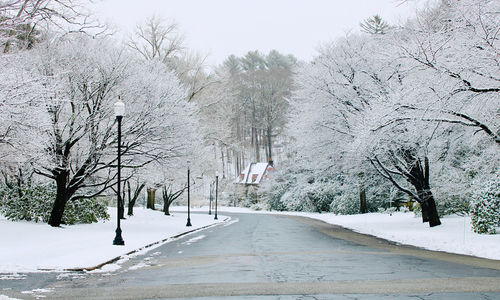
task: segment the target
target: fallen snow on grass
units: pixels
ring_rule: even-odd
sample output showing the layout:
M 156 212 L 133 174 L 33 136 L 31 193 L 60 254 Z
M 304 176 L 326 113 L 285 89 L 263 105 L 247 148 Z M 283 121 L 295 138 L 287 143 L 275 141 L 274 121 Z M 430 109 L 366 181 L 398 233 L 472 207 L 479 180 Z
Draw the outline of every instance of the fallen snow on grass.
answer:
M 391 215 L 387 213 L 374 213 L 340 216 L 329 213 L 273 212 L 269 212 L 261 211 L 257 212 L 244 208 L 223 207 L 218 210 L 224 212 L 247 213 L 265 213 L 295 215 L 308 217 L 320 220 L 354 230 L 354 231 L 379 237 L 403 244 L 412 245 L 427 249 L 474 256 L 500 260 L 500 234 L 490 235 L 474 233 L 471 228 L 471 221 L 469 216 L 445 216 L 441 218 L 442 225 L 430 228 L 428 223 L 422 223 L 421 217 L 417 217 L 411 212 L 396 212 Z
M 122 235 L 125 242 L 125 246 L 116 246 L 111 244 L 115 236 L 116 222 L 116 208 L 109 210 L 111 217 L 109 221 L 92 224 L 86 224 L 67 226 L 55 228 L 43 223 L 21 222 L 13 222 L 0 218 L 0 236 L 2 240 L 0 244 L 0 273 L 31 272 L 43 270 L 58 270 L 84 268 L 90 268 L 135 250 L 140 249 L 137 255 L 147 252 L 161 245 L 161 243 L 145 248 L 143 247 L 179 234 L 213 224 L 222 222 L 226 217 L 222 217 L 214 221 L 213 216 L 202 214 L 191 214 L 192 227 L 186 227 L 187 214 L 183 213 L 175 213 L 170 216 L 166 216 L 160 211 L 149 210 L 142 208 L 134 208 L 134 215 L 121 221 Z M 103 271 L 109 272 L 120 268 L 115 265 Z

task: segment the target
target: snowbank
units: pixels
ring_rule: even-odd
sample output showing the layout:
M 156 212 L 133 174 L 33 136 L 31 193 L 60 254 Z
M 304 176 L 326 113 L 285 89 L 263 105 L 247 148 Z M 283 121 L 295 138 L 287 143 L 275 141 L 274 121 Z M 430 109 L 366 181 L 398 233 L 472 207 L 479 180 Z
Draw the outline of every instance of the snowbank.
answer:
M 174 213 L 170 216 L 166 216 L 160 211 L 147 210 L 143 208 L 135 208 L 133 216 L 121 221 L 122 235 L 125 242 L 125 246 L 113 246 L 112 242 L 115 236 L 116 222 L 116 209 L 109 208 L 111 217 L 109 221 L 92 224 L 73 225 L 55 228 L 43 223 L 19 222 L 13 222 L 0 218 L 0 273 L 23 272 L 32 272 L 46 269 L 55 270 L 85 268 L 93 267 L 137 249 L 179 234 L 223 221 L 225 217 L 220 216 L 218 221 L 213 220 L 213 216 L 192 213 L 191 218 L 192 227 L 186 227 L 187 213 Z

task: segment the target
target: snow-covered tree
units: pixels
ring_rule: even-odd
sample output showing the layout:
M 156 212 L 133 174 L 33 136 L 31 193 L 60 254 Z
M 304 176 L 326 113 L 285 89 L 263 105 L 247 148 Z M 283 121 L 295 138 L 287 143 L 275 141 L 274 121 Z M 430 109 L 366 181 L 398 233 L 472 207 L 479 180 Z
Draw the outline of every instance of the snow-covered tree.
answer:
M 59 227 L 67 201 L 92 197 L 103 192 L 116 182 L 114 168 L 116 164 L 116 121 L 111 110 L 119 95 L 126 104 L 128 111 L 123 120 L 123 142 L 122 147 L 123 167 L 128 170 L 143 167 L 153 162 L 162 162 L 186 154 L 186 141 L 190 140 L 194 127 L 189 116 L 195 111 L 194 106 L 184 101 L 185 94 L 175 75 L 162 64 L 153 62 L 145 63 L 134 59 L 105 39 L 91 39 L 86 36 L 75 36 L 49 41 L 36 47 L 23 67 L 40 79 L 32 84 L 22 82 L 26 88 L 39 90 L 36 95 L 38 102 L 43 103 L 45 111 L 46 126 L 39 126 L 37 133 L 43 141 L 42 151 L 36 152 L 32 160 L 36 173 L 55 181 L 58 191 L 48 224 Z
M 64 33 L 73 32 L 92 32 L 95 34 L 105 29 L 93 18 L 87 6 L 91 2 L 86 0 L 4 0 L 0 2 L 0 40 L 1 52 L 6 53 L 13 49 L 30 49 L 38 39 L 41 31 L 50 28 L 53 30 L 60 30 Z
M 500 176 L 494 173 L 493 177 L 486 181 L 478 184 L 480 187 L 474 195 L 473 199 L 471 202 L 471 219 L 474 232 L 481 233 L 496 234 L 496 228 L 500 226 Z
M 497 41 L 498 24 L 494 17 L 499 5 L 494 1 L 471 0 L 467 1 L 443 1 L 434 6 L 430 6 L 406 24 L 383 35 L 353 36 L 327 44 L 320 49 L 317 57 L 300 70 L 297 81 L 302 85 L 295 97 L 297 116 L 292 130 L 297 143 L 297 155 L 309 157 L 314 169 L 340 173 L 348 169 L 352 179 L 367 173 L 367 162 L 384 178 L 419 202 L 425 211 L 427 206 L 431 206 L 429 215 L 423 214 L 424 221 L 430 217 L 430 226 L 439 225 L 432 190 L 438 190 L 438 195 L 463 201 L 475 187 L 470 182 L 480 175 L 498 172 L 498 110 L 498 52 Z M 363 182 L 369 186 L 375 182 Z
M 384 34 L 389 30 L 390 26 L 378 15 L 373 15 L 375 16 L 366 19 L 362 22 L 360 24 L 361 30 L 366 33 L 373 34 Z

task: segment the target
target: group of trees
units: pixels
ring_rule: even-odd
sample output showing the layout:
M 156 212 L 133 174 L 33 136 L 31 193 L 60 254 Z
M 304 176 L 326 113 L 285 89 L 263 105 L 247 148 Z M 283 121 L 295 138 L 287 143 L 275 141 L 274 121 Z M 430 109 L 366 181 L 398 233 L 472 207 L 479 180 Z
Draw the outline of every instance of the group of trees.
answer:
M 123 123 L 123 202 L 128 201 L 130 216 L 135 203 L 145 189 L 152 195 L 161 188 L 166 215 L 170 204 L 186 190 L 184 173 L 189 159 L 202 177 L 212 178 L 216 170 L 220 170 L 221 187 L 241 172 L 249 162 L 278 160 L 277 170 L 265 188 L 268 207 L 273 209 L 288 210 L 330 211 L 343 214 L 375 210 L 393 201 L 417 201 L 423 221 L 435 226 L 440 224 L 439 214 L 469 211 L 477 216 L 486 211 L 500 212 L 497 188 L 500 160 L 500 98 L 498 2 L 491 0 L 443 0 L 423 9 L 401 26 L 388 25 L 379 15 L 360 23 L 361 31 L 322 45 L 311 62 L 299 62 L 292 56 L 273 50 L 266 54 L 254 50 L 241 57 L 231 55 L 211 72 L 207 71 L 204 55 L 188 50 L 177 25 L 153 17 L 137 27 L 126 43 L 117 43 L 111 36 L 97 34 L 104 29 L 91 20 L 82 3 L 71 0 L 0 0 L 0 113 L 5 117 L 0 120 L 0 159 L 4 182 L 0 191 L 3 198 L 29 199 L 26 195 L 44 193 L 55 198 L 49 214 L 26 218 L 47 220 L 51 226 L 60 226 L 68 203 L 91 203 L 95 197 L 112 192 L 116 181 L 116 122 L 111 108 L 120 96 L 128 110 Z M 476 217 L 478 231 L 490 232 L 500 213 L 492 213 L 492 222 Z M 3 201 L 1 205 L 16 205 L 13 201 Z
M 55 196 L 48 222 L 51 226 L 59 226 L 62 222 L 68 202 L 90 199 L 111 192 L 116 183 L 117 136 L 116 121 L 113 112 L 113 104 L 120 98 L 125 102 L 127 112 L 123 120 L 122 135 L 122 167 L 130 202 L 135 202 L 137 195 L 145 185 L 159 187 L 178 174 L 172 169 L 185 165 L 185 156 L 195 156 L 193 145 L 202 143 L 195 131 L 197 126 L 196 105 L 187 101 L 187 90 L 178 72 L 161 57 L 142 57 L 138 51 L 129 45 L 118 44 L 111 37 L 92 35 L 84 29 L 85 22 L 81 23 L 80 32 L 64 31 L 60 25 L 55 29 L 47 22 L 61 18 L 73 26 L 78 22 L 74 18 L 83 16 L 73 1 L 14 1 L 0 2 L 0 30 L 4 50 L 0 57 L 0 100 L 3 116 L 0 126 L 1 137 L 0 141 L 1 161 L 6 186 L 22 191 L 23 183 L 28 182 L 34 185 L 45 185 L 55 190 L 46 192 Z M 17 28 L 29 26 L 33 30 L 39 23 L 42 18 L 47 26 L 39 29 L 34 43 L 20 43 L 26 38 L 13 33 Z M 62 6 L 70 10 L 54 10 L 57 5 Z
M 209 145 L 213 145 L 216 152 L 215 157 L 222 167 L 222 177 L 233 178 L 241 172 L 249 162 L 264 162 L 281 154 L 283 141 L 285 141 L 284 128 L 288 121 L 289 100 L 294 88 L 293 73 L 298 61 L 291 55 L 284 55 L 273 49 L 267 55 L 256 51 L 251 51 L 242 57 L 230 56 L 212 73 L 212 83 L 204 94 L 200 119 L 207 129 L 204 133 L 205 142 Z
M 500 29 L 497 16 L 498 2 L 488 0 L 442 1 L 421 11 L 402 26 L 388 26 L 377 16 L 361 24 L 364 33 L 351 35 L 323 45 L 314 59 L 300 68 L 296 81 L 299 85 L 293 104 L 295 112 L 290 132 L 296 140 L 294 156 L 288 161 L 288 171 L 295 169 L 294 173 L 278 174 L 274 180 L 281 186 L 298 186 L 304 189 L 320 180 L 325 185 L 339 185 L 331 206 L 344 194 L 350 203 L 359 203 L 350 213 L 363 210 L 363 197 L 377 201 L 384 193 L 386 198 L 403 193 L 421 205 L 423 221 L 435 226 L 440 224 L 438 211 L 463 209 L 475 195 L 474 191 L 480 189 L 493 177 L 499 174 L 500 154 L 500 85 L 498 35 Z M 274 200 L 286 198 L 286 191 L 270 193 Z

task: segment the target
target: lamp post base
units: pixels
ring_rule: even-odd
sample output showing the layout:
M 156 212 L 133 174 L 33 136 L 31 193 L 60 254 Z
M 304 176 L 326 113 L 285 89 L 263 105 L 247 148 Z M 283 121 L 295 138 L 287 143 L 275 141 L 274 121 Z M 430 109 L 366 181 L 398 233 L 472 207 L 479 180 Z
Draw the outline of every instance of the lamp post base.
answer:
M 214 218 L 214 220 L 218 220 L 217 213 Z
M 125 244 L 123 239 L 121 235 L 121 231 L 122 232 L 120 228 L 117 228 L 116 231 L 116 235 L 114 240 L 113 241 L 113 245 L 123 245 Z
M 188 227 L 192 226 L 190 219 L 189 217 L 187 220 L 187 222 L 186 226 Z

